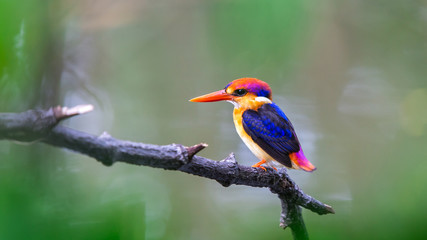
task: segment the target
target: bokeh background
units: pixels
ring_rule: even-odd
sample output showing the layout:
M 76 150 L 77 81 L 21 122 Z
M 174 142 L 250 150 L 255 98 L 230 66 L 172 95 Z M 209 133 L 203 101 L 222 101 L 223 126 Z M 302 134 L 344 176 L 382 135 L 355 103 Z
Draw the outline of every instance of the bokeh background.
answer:
M 94 112 L 65 121 L 64 125 L 100 136 L 104 130 L 116 138 L 155 144 L 181 143 L 187 146 L 206 141 L 210 146 L 199 154 L 218 161 L 234 151 L 240 164 L 251 165 L 257 161 L 236 135 L 232 121 L 232 105 L 227 103 L 196 104 L 188 102 L 190 98 L 222 88 L 231 80 L 242 77 L 256 77 L 268 82 L 272 88 L 274 101 L 285 111 L 294 124 L 307 156 L 319 168 L 313 173 L 290 170 L 290 174 L 305 192 L 334 207 L 336 215 L 319 216 L 304 209 L 303 214 L 311 239 L 422 239 L 426 237 L 427 165 L 427 1 L 362 0 L 358 1 L 268 0 L 156 0 L 58 0 L 54 1 L 0 0 L 0 112 L 18 112 L 33 108 L 45 108 L 56 105 L 94 104 Z M 213 181 L 178 172 L 126 165 L 121 163 L 108 168 L 85 156 L 39 143 L 28 144 L 0 141 L 0 239 L 291 239 L 291 231 L 279 229 L 280 202 L 269 190 L 238 186 L 224 187 Z

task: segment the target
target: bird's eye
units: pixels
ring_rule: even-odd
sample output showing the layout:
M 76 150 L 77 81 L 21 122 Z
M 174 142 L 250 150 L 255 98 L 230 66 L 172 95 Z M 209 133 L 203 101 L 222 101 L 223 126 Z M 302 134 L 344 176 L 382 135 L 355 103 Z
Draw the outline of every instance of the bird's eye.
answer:
M 233 95 L 238 96 L 244 96 L 247 92 L 247 90 L 245 89 L 236 89 L 233 93 Z

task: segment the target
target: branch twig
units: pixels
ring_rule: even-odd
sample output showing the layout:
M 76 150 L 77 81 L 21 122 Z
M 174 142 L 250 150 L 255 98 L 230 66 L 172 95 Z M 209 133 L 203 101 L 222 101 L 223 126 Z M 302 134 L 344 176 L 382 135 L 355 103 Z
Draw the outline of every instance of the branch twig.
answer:
M 0 113 L 0 140 L 5 139 L 29 142 L 39 140 L 47 144 L 72 150 L 94 158 L 105 165 L 110 166 L 116 162 L 124 162 L 130 164 L 147 166 L 169 170 L 175 170 L 215 180 L 225 187 L 233 184 L 268 188 L 279 197 L 282 205 L 282 211 L 279 225 L 284 228 L 289 227 L 292 231 L 295 239 L 308 239 L 308 235 L 302 218 L 300 206 L 319 214 L 335 213 L 332 207 L 323 203 L 304 193 L 290 178 L 285 169 L 274 171 L 268 167 L 266 172 L 262 169 L 239 165 L 236 161 L 233 153 L 220 162 L 194 155 L 208 146 L 204 142 L 188 148 L 180 144 L 160 145 L 155 145 L 118 140 L 105 133 L 100 136 L 96 136 L 61 126 L 55 126 L 63 119 L 88 112 L 94 108 L 90 105 L 81 105 L 70 109 L 58 107 L 47 110 L 31 110 L 21 113 Z

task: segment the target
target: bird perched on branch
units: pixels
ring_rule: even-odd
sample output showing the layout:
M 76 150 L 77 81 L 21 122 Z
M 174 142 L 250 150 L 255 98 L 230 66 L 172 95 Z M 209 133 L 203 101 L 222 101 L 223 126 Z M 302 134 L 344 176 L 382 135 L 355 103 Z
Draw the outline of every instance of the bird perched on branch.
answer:
M 243 141 L 248 147 L 261 161 L 251 167 L 258 167 L 267 170 L 261 165 L 265 163 L 270 166 L 272 159 L 289 168 L 296 169 L 300 169 L 311 172 L 316 169 L 306 158 L 300 144 L 294 129 L 290 121 L 280 108 L 276 104 L 272 102 L 272 95 L 271 90 L 268 84 L 255 78 L 241 78 L 233 81 L 226 85 L 224 89 L 191 99 L 192 102 L 205 102 L 226 101 L 231 102 L 234 106 L 233 117 L 236 130 Z

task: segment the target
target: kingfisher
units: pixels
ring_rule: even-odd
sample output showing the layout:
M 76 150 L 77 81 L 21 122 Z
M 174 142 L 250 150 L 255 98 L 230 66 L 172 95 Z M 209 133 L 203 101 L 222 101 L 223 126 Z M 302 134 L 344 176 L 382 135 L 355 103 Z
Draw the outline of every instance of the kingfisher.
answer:
M 292 124 L 285 114 L 272 100 L 272 93 L 271 89 L 267 83 L 255 78 L 239 78 L 226 85 L 224 89 L 197 97 L 190 100 L 192 102 L 207 102 L 226 101 L 230 102 L 234 105 L 233 116 L 234 125 L 238 134 L 246 145 L 251 151 L 260 161 L 251 166 L 266 169 L 263 164 L 274 167 L 273 160 L 288 168 L 295 169 L 301 169 L 305 171 L 311 172 L 316 169 L 314 165 L 309 162 L 305 156 Z

